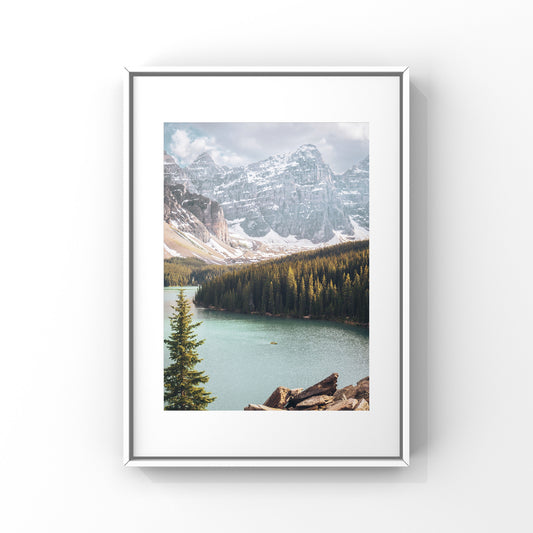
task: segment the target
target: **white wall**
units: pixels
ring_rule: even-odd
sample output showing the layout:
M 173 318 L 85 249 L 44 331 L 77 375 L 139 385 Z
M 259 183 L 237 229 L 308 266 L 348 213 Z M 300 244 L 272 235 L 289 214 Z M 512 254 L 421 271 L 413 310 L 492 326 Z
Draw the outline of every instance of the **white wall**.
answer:
M 524 531 L 530 527 L 532 378 L 532 241 L 531 234 L 533 94 L 531 20 L 526 1 L 434 2 L 271 1 L 39 2 L 32 0 L 4 5 L 0 35 L 2 74 L 0 107 L 2 192 L 0 196 L 1 264 L 1 348 L 0 529 L 7 532 L 182 531 L 360 530 L 385 532 Z M 346 65 L 410 65 L 412 78 L 412 243 L 412 400 L 412 467 L 393 470 L 188 470 L 125 469 L 121 464 L 121 220 L 122 65 Z

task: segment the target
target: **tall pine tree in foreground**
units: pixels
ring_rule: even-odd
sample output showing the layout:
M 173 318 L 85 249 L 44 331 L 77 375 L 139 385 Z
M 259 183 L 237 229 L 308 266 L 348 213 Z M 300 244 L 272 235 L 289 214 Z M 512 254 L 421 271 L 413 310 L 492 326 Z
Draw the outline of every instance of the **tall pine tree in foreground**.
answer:
M 195 370 L 196 365 L 203 360 L 198 355 L 197 348 L 203 344 L 205 340 L 198 340 L 195 330 L 202 322 L 192 323 L 192 315 L 189 303 L 182 288 L 179 293 L 176 303 L 172 308 L 174 312 L 170 317 L 171 331 L 169 338 L 164 341 L 170 352 L 171 365 L 164 370 L 165 393 L 165 410 L 204 410 L 209 403 L 213 402 L 216 398 L 206 391 L 203 386 L 210 379 L 201 371 Z

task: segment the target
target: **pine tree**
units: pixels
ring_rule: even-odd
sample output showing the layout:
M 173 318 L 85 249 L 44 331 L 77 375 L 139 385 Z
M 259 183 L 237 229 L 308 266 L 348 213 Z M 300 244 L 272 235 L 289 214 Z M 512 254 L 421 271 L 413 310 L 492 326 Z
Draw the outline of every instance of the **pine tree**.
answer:
M 270 281 L 268 291 L 268 307 L 267 305 L 268 312 L 273 313 L 275 312 L 275 303 L 274 294 L 273 283 L 274 282 Z
M 287 307 L 289 312 L 295 310 L 296 306 L 297 288 L 297 284 L 293 270 L 290 265 L 288 269 L 287 280 Z
M 343 307 L 343 313 L 351 315 L 353 310 L 351 294 L 352 292 L 352 287 L 350 275 L 348 272 L 344 276 L 342 289 Z
M 165 392 L 164 396 L 165 404 L 165 410 L 204 410 L 209 403 L 213 402 L 216 398 L 206 391 L 203 386 L 209 379 L 203 371 L 194 370 L 196 366 L 201 360 L 196 349 L 203 344 L 205 340 L 198 340 L 195 330 L 202 322 L 193 323 L 189 303 L 182 288 L 179 293 L 176 303 L 172 308 L 174 311 L 170 318 L 171 327 L 172 331 L 168 339 L 164 341 L 169 348 L 172 364 L 164 370 Z
M 313 315 L 315 311 L 314 308 L 315 304 L 314 281 L 312 271 L 309 275 L 309 277 L 307 287 L 307 299 L 309 314 Z
M 300 283 L 298 288 L 299 306 L 299 310 L 298 312 L 300 317 L 305 315 L 306 313 L 306 289 L 304 280 L 303 275 L 300 279 Z

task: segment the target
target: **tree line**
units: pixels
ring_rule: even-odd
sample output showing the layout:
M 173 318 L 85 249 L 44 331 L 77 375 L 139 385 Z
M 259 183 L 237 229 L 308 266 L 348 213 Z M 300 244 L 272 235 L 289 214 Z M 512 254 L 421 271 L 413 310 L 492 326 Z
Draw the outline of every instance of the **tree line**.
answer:
M 268 314 L 301 317 L 348 319 L 355 322 L 369 324 L 369 241 L 345 243 L 312 251 L 300 253 L 235 269 L 204 281 L 195 296 L 195 303 L 204 306 L 210 306 L 235 312 Z
M 226 265 L 218 265 L 208 264 L 197 258 L 176 258 L 164 259 L 164 287 L 172 287 L 192 285 L 198 285 L 221 274 L 231 268 Z

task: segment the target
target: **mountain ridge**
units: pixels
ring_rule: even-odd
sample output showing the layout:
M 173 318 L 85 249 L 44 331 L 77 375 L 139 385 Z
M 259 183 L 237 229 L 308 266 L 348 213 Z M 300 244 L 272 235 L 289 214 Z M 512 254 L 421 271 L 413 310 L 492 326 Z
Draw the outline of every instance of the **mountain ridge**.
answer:
M 335 174 L 325 162 L 318 148 L 312 144 L 304 144 L 292 152 L 277 154 L 250 164 L 232 168 L 217 164 L 209 152 L 204 152 L 186 167 L 181 167 L 171 155 L 164 151 L 165 183 L 165 213 L 175 194 L 167 195 L 168 191 L 178 186 L 178 195 L 196 195 L 196 203 L 210 202 L 226 221 L 228 237 L 223 239 L 204 224 L 208 231 L 233 248 L 255 250 L 265 246 L 299 245 L 305 249 L 347 240 L 356 240 L 368 237 L 368 157 L 341 174 Z M 203 228 L 197 226 L 195 235 L 204 241 Z M 181 207 L 187 209 L 187 201 Z

